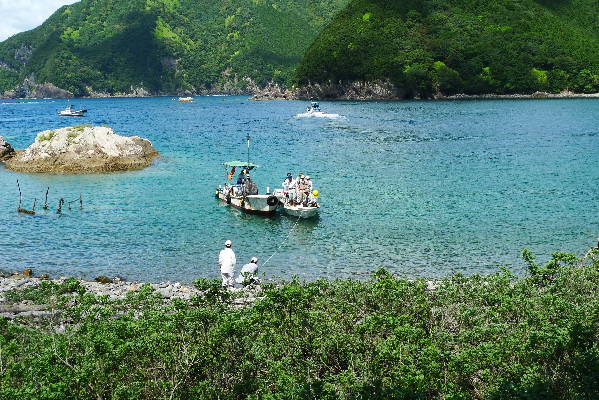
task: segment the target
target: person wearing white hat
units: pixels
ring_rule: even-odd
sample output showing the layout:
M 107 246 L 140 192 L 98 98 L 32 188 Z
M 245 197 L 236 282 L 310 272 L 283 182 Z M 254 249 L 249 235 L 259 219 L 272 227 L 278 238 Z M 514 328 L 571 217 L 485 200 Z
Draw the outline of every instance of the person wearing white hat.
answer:
M 297 200 L 298 204 L 305 205 L 303 204 L 307 201 L 308 191 L 308 182 L 305 177 L 303 173 L 299 173 L 299 178 L 296 185 L 297 189 Z
M 306 176 L 305 178 L 307 182 L 308 186 L 308 192 L 311 192 L 313 189 L 313 181 L 312 183 L 311 178 L 310 176 Z
M 257 278 L 258 268 L 258 257 L 252 257 L 249 263 L 244 265 L 241 269 L 240 274 L 236 280 L 237 283 L 241 284 L 245 287 L 254 284 L 259 284 L 259 279 Z
M 232 249 L 232 243 L 230 239 L 225 242 L 225 248 L 220 251 L 219 258 L 219 263 L 222 280 L 222 287 L 226 289 L 234 287 L 234 273 L 236 262 L 236 257 L 234 252 Z

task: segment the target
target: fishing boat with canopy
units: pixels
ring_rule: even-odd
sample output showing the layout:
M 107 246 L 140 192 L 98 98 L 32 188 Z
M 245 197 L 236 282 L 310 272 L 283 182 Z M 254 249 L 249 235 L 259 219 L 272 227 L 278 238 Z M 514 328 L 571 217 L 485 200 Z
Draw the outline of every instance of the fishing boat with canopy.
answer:
M 250 139 L 248 133 L 247 137 L 248 143 L 248 161 L 230 161 L 224 163 L 226 179 L 224 185 L 219 185 L 215 192 L 215 197 L 228 205 L 246 212 L 260 214 L 271 214 L 275 212 L 280 203 L 278 198 L 267 189 L 264 194 L 260 194 L 257 186 L 249 174 L 260 166 L 249 162 L 249 143 Z

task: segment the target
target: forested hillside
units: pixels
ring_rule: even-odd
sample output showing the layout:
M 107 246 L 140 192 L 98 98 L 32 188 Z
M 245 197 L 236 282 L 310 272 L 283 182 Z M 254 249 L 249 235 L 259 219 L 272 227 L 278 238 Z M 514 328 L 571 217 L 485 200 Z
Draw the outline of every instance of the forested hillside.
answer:
M 297 72 L 297 83 L 304 85 L 310 83 L 372 81 L 380 80 L 393 82 L 399 97 L 429 97 L 439 93 L 447 95 L 462 93 L 478 94 L 485 93 L 512 94 L 538 91 L 559 92 L 565 90 L 583 93 L 599 92 L 599 1 L 593 0 L 353 0 L 328 26 L 311 46 Z
M 252 84 L 246 78 L 259 85 L 272 81 L 287 84 L 307 48 L 323 27 L 350 0 L 83 0 L 72 5 L 61 8 L 42 25 L 34 30 L 16 35 L 0 44 L 0 94 L 33 74 L 36 83 L 50 82 L 77 95 L 87 95 L 93 92 L 114 93 L 128 93 L 134 88 L 142 88 L 152 93 L 198 92 L 202 90 L 244 89 Z

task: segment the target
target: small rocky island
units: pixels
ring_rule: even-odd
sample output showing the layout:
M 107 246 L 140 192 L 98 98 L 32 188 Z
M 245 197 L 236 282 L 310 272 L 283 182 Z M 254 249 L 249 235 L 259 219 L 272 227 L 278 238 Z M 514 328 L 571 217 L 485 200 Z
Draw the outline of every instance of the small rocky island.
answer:
M 127 137 L 116 134 L 111 128 L 86 125 L 77 126 L 45 131 L 38 134 L 34 143 L 26 149 L 21 151 L 17 150 L 5 163 L 7 169 L 21 172 L 65 174 L 96 173 L 139 169 L 149 166 L 159 154 L 149 140 L 137 136 Z

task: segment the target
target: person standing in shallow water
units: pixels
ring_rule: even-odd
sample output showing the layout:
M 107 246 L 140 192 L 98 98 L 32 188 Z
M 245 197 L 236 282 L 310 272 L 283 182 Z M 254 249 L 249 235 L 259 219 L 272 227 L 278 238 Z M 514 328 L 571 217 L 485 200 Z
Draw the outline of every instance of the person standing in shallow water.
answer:
M 225 289 L 232 288 L 234 285 L 234 273 L 236 262 L 236 257 L 234 252 L 232 249 L 232 243 L 230 239 L 225 242 L 225 248 L 219 252 L 219 263 L 222 280 L 222 287 Z

